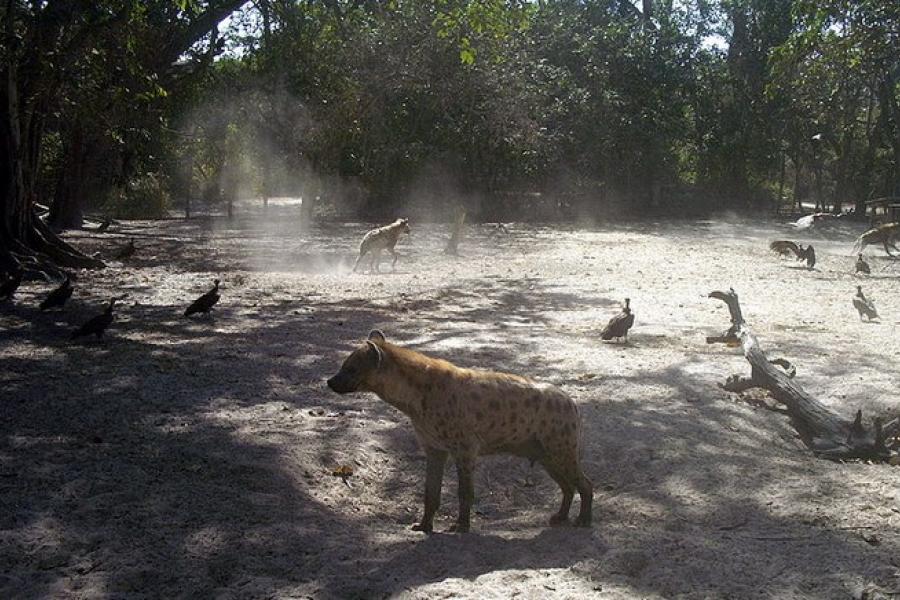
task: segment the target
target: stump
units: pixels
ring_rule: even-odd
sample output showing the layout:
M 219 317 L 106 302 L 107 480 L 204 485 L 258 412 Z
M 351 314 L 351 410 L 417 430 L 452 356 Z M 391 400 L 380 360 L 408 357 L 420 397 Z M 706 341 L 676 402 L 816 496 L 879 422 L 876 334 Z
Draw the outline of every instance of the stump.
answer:
M 462 208 L 458 208 L 456 214 L 453 225 L 452 224 L 451 236 L 444 249 L 444 253 L 449 255 L 458 256 L 458 247 L 463 235 L 464 222 L 467 214 L 466 210 Z
M 742 347 L 744 355 L 751 366 L 750 378 L 732 374 L 722 386 L 726 390 L 739 393 L 754 387 L 766 389 L 776 401 L 784 405 L 795 429 L 807 447 L 820 457 L 832 460 L 860 459 L 881 462 L 896 461 L 900 421 L 897 417 L 886 423 L 880 418 L 875 418 L 870 427 L 863 426 L 862 410 L 858 410 L 853 421 L 845 419 L 814 398 L 794 381 L 796 368 L 784 358 L 770 360 L 760 346 L 757 339 L 743 318 L 737 295 L 732 288 L 729 292 L 713 291 L 708 297 L 722 300 L 729 307 L 732 326 L 721 335 L 707 338 L 707 343 L 724 343 Z

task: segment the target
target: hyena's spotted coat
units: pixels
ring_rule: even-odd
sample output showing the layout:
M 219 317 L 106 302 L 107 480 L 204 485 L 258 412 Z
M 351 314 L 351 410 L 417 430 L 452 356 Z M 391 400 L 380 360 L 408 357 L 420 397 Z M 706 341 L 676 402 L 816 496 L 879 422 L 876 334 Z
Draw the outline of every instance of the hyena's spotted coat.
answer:
M 386 249 L 393 255 L 392 268 L 394 268 L 400 255 L 394 249 L 401 234 L 410 232 L 409 221 L 405 219 L 398 219 L 391 224 L 367 232 L 360 244 L 358 257 L 352 271 L 356 272 L 360 262 L 367 253 L 371 253 L 371 267 L 375 272 L 379 271 L 381 251 Z
M 449 453 L 453 455 L 459 477 L 459 516 L 453 531 L 468 532 L 474 493 L 473 474 L 477 456 L 509 452 L 541 463 L 563 492 L 561 509 L 551 518 L 551 525 L 567 521 L 575 489 L 579 492 L 581 503 L 577 524 L 587 526 L 591 523 L 592 484 L 582 471 L 579 459 L 580 420 L 576 404 L 558 388 L 514 375 L 460 368 L 450 363 L 387 343 L 380 332 L 373 331 L 366 342 L 346 359 L 338 373 L 328 381 L 329 388 L 339 393 L 371 391 L 409 416 L 427 457 L 424 517 L 413 529 L 432 532 L 434 516 L 439 506 L 444 466 Z

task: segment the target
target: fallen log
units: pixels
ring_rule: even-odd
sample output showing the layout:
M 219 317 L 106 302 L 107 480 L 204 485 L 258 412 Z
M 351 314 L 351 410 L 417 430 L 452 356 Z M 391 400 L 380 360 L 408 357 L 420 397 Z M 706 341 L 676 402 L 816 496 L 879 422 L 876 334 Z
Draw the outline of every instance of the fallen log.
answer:
M 900 417 L 886 423 L 880 418 L 875 418 L 870 428 L 863 425 L 862 411 L 858 410 L 853 421 L 845 419 L 814 398 L 794 381 L 796 368 L 784 358 L 770 360 L 761 348 L 757 339 L 743 318 L 737 294 L 732 289 L 728 292 L 714 291 L 708 296 L 722 301 L 728 306 L 731 318 L 731 327 L 719 336 L 707 337 L 707 343 L 725 343 L 731 346 L 741 346 L 744 355 L 751 366 L 750 378 L 732 374 L 722 386 L 726 390 L 739 393 L 755 387 L 767 390 L 775 400 L 785 406 L 793 426 L 803 441 L 817 456 L 832 460 L 858 459 L 879 462 L 896 461 L 900 431 Z

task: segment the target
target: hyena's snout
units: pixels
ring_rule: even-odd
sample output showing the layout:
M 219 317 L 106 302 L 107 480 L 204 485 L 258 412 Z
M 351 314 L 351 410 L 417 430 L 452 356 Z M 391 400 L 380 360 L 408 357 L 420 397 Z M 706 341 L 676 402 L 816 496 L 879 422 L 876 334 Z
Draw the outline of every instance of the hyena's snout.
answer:
M 355 383 L 351 377 L 348 377 L 344 372 L 340 372 L 327 380 L 327 384 L 330 389 L 341 394 L 355 391 L 356 387 Z

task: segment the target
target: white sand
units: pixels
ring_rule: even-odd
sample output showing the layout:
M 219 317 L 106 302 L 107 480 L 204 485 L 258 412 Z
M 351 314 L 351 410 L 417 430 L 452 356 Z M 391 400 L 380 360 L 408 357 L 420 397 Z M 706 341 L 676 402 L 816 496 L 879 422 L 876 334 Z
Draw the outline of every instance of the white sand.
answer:
M 785 417 L 720 390 L 718 383 L 749 366 L 735 349 L 704 344 L 704 337 L 728 328 L 727 309 L 705 293 L 733 286 L 740 295 L 745 315 L 771 356 L 784 356 L 798 365 L 798 383 L 847 417 L 861 407 L 867 417 L 899 414 L 898 267 L 872 258 L 873 276 L 855 277 L 850 245 L 863 226 L 799 234 L 784 226 L 725 222 L 644 223 L 591 229 L 515 226 L 509 236 L 470 226 L 458 259 L 442 255 L 447 226 L 414 224 L 396 273 L 348 275 L 364 225 L 324 225 L 306 233 L 276 206 L 271 220 L 133 222 L 100 236 L 76 232 L 70 239 L 85 250 L 113 250 L 135 236 L 139 254 L 123 267 L 82 274 L 65 312 L 37 315 L 35 306 L 50 285 L 24 285 L 15 304 L 0 309 L 0 597 L 441 598 L 875 598 L 900 593 L 900 468 L 819 461 L 801 445 Z M 376 326 L 395 342 L 469 366 L 506 370 L 557 383 L 581 405 L 586 425 L 584 468 L 595 484 L 595 526 L 589 530 L 545 526 L 559 499 L 558 489 L 542 470 L 514 457 L 487 457 L 479 463 L 473 533 L 425 535 L 408 530 L 420 513 L 425 464 L 406 418 L 371 395 L 337 396 L 323 385 L 355 343 Z M 105 343 L 70 344 L 67 333 L 112 294 L 129 293 Z M 637 316 L 629 347 L 599 341 L 598 332 L 627 295 Z M 814 243 L 820 262 L 812 273 L 767 251 L 769 241 L 780 238 Z M 214 318 L 181 319 L 184 306 L 210 286 L 214 275 L 223 279 L 223 298 Z M 860 281 L 884 318 L 880 324 L 860 323 L 850 301 Z M 456 515 L 456 476 L 450 464 L 437 529 L 446 531 Z M 346 463 L 355 470 L 347 485 L 330 471 Z

